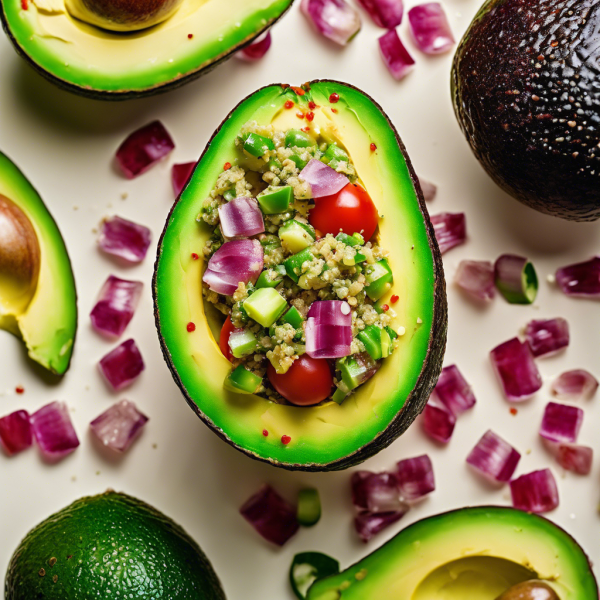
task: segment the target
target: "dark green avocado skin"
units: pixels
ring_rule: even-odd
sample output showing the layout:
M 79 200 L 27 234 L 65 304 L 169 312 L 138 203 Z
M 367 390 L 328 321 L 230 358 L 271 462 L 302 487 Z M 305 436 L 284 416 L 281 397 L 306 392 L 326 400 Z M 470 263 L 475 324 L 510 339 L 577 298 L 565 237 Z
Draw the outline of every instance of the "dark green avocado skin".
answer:
M 541 212 L 575 221 L 591 221 L 600 218 L 600 2 L 596 0 L 487 0 L 467 31 L 456 52 L 452 72 L 452 93 L 455 112 L 461 127 L 475 155 L 488 173 L 501 188 L 522 202 Z

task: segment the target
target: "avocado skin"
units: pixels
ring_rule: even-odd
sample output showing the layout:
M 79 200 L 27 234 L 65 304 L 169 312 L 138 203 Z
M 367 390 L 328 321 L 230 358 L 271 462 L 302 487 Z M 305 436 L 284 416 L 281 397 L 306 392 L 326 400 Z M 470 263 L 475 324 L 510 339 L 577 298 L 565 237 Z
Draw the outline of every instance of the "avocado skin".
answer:
M 387 447 L 406 431 L 419 414 L 423 411 L 441 372 L 447 339 L 448 319 L 448 311 L 445 282 L 442 258 L 425 202 L 420 184 L 402 141 L 395 127 L 380 105 L 366 93 L 355 86 L 334 80 L 323 79 L 306 82 L 309 86 L 318 83 L 331 83 L 357 90 L 373 103 L 385 118 L 396 139 L 401 152 L 406 162 L 424 220 L 433 260 L 434 276 L 435 281 L 433 315 L 430 339 L 426 357 L 416 384 L 404 405 L 385 430 L 371 441 L 350 454 L 338 460 L 325 464 L 298 464 L 264 459 L 236 444 L 201 411 L 189 394 L 176 369 L 169 350 L 161 332 L 159 311 L 157 299 L 157 282 L 158 266 L 164 237 L 176 206 L 181 201 L 182 193 L 171 208 L 158 244 L 158 251 L 155 263 L 152 287 L 155 322 L 164 358 L 175 382 L 180 389 L 188 404 L 200 419 L 216 434 L 227 443 L 252 458 L 287 470 L 312 472 L 342 470 L 358 465 Z M 207 145 L 198 161 L 199 165 L 223 125 L 247 98 L 243 98 L 225 118 L 208 141 Z M 272 84 L 259 89 L 255 93 L 273 85 L 288 87 L 288 84 Z
M 237 52 L 250 45 L 268 29 L 272 27 L 278 20 L 288 12 L 295 0 L 291 0 L 290 5 L 276 18 L 269 22 L 253 36 L 244 40 L 224 53 L 209 64 L 192 71 L 176 79 L 155 86 L 140 90 L 103 91 L 77 85 L 64 80 L 43 68 L 28 55 L 21 47 L 11 31 L 7 17 L 4 10 L 0 10 L 0 19 L 2 27 L 17 53 L 21 57 L 40 75 L 63 90 L 93 99 L 114 101 L 135 99 L 163 93 L 176 89 L 210 72 L 221 64 L 229 59 Z
M 456 52 L 452 70 L 452 93 L 455 112 L 461 127 L 475 155 L 488 173 L 501 188 L 528 206 L 544 213 L 575 221 L 590 221 L 600 218 L 600 88 L 597 81 L 600 64 L 600 4 L 595 0 L 487 0 L 467 31 Z
M 28 533 L 15 552 L 9 564 L 5 586 L 5 600 L 82 600 L 86 598 L 113 597 L 116 590 L 123 597 L 150 598 L 159 597 L 165 600 L 226 600 L 218 579 L 210 563 L 199 547 L 180 526 L 151 506 L 130 496 L 112 491 L 103 494 L 82 498 L 48 518 Z

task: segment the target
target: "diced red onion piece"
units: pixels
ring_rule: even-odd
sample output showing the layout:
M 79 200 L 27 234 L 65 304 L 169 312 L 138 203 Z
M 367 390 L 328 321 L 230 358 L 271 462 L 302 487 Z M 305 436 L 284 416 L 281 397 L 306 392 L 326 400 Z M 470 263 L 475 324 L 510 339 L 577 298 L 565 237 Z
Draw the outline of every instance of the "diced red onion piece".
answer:
M 264 232 L 265 228 L 262 213 L 256 200 L 248 197 L 238 197 L 220 206 L 218 210 L 222 234 L 227 240 L 232 239 L 249 237 Z
M 179 196 L 193 172 L 198 162 L 189 162 L 187 163 L 173 164 L 171 171 L 171 177 L 172 185 L 175 197 Z
M 560 268 L 556 272 L 556 281 L 561 290 L 567 295 L 577 297 L 600 298 L 600 256 L 596 256 L 588 261 L 570 265 Z
M 104 219 L 100 227 L 100 232 L 98 240 L 99 247 L 105 252 L 118 257 L 128 262 L 135 263 L 141 262 L 144 258 L 151 242 L 151 232 L 149 228 L 135 223 L 117 216 Z
M 30 420 L 34 436 L 43 455 L 51 459 L 58 459 L 74 451 L 80 443 L 72 424 L 66 404 L 62 402 L 52 402 L 32 414 Z
M 401 80 L 413 69 L 415 62 L 410 54 L 402 42 L 396 30 L 392 29 L 379 38 L 380 51 L 385 64 L 392 75 L 397 80 Z
M 260 60 L 267 52 L 271 48 L 272 40 L 270 30 L 267 31 L 259 36 L 250 44 L 238 52 L 236 53 L 236 57 L 247 62 L 254 62 Z
M 435 490 L 435 481 L 432 463 L 428 455 L 423 455 L 403 460 L 397 463 L 397 468 L 396 475 L 400 488 L 401 497 L 408 502 L 413 502 L 420 499 Z
M 420 50 L 427 54 L 438 54 L 443 53 L 451 49 L 454 45 L 455 41 L 444 10 L 440 3 L 435 2 L 417 5 L 408 11 L 408 17 L 411 31 L 416 44 Z
M 358 471 L 353 474 L 351 479 L 352 499 L 355 508 L 359 510 L 366 510 L 373 513 L 389 512 L 403 509 L 403 503 L 401 500 L 398 485 L 398 481 L 393 473 L 374 473 L 367 471 Z
M 593 457 L 593 449 L 589 447 L 572 444 L 559 444 L 556 450 L 556 457 L 559 465 L 565 469 L 581 475 L 586 475 L 591 472 Z
M 482 475 L 492 482 L 499 482 L 504 483 L 509 481 L 514 473 L 521 457 L 520 453 L 512 447 L 509 443 L 489 429 L 482 437 L 471 451 L 466 460 L 466 462 L 472 466 Z
M 0 419 L 0 443 L 7 455 L 11 456 L 28 448 L 32 445 L 32 430 L 30 422 L 29 413 L 24 410 L 18 410 Z
M 167 131 L 159 121 L 154 121 L 130 134 L 119 147 L 116 153 L 117 162 L 125 176 L 130 179 L 142 174 L 167 155 L 174 149 L 175 144 Z
M 319 198 L 335 194 L 345 187 L 349 182 L 348 178 L 317 159 L 311 159 L 299 174 L 300 178 L 309 184 L 312 198 Z
M 360 31 L 361 25 L 361 21 L 357 11 L 344 0 L 302 0 L 300 7 L 301 11 L 313 25 L 318 32 L 339 45 L 345 45 Z
M 455 282 L 459 288 L 478 300 L 488 301 L 494 298 L 496 293 L 496 289 L 494 281 L 494 268 L 491 262 L 487 261 L 481 261 L 463 260 L 459 264 L 455 277 Z
M 101 372 L 114 390 L 118 391 L 131 384 L 141 373 L 145 367 L 141 354 L 133 339 L 129 339 L 118 346 L 102 358 L 99 363 L 99 367 Z
M 232 296 L 241 281 L 246 284 L 249 282 L 256 283 L 264 265 L 264 255 L 262 246 L 258 240 L 243 239 L 245 240 L 235 240 L 224 243 L 212 256 L 209 261 L 203 279 L 211 290 L 220 294 Z
M 454 247 L 463 243 L 466 241 L 466 219 L 464 213 L 441 213 L 436 215 L 431 215 L 431 221 L 433 225 L 437 241 L 442 254 Z
M 544 355 L 553 354 L 568 346 L 570 338 L 569 333 L 569 327 L 567 321 L 562 318 L 554 318 L 556 319 L 532 320 L 527 324 L 525 332 L 526 339 L 535 357 Z
M 143 286 L 142 282 L 121 279 L 111 275 L 104 284 L 101 290 L 96 304 L 90 314 L 93 327 L 100 333 L 110 336 L 118 337 L 122 334 L 132 318 L 139 302 Z
M 306 348 L 306 353 L 313 358 L 340 358 L 349 355 L 352 338 L 352 318 L 351 309 L 348 303 L 344 301 L 329 301 L 316 301 L 312 303 L 308 312 L 308 318 L 305 326 Z
M 426 434 L 433 439 L 440 442 L 445 443 L 449 442 L 454 430 L 456 418 L 447 408 L 438 401 L 431 397 L 428 401 L 423 413 L 422 422 L 423 428 Z
M 296 533 L 299 527 L 296 515 L 296 509 L 269 486 L 265 485 L 259 491 L 246 501 L 240 509 L 242 516 L 269 542 L 282 546 Z
M 574 406 L 560 404 L 553 402 L 549 402 L 546 406 L 539 433 L 544 438 L 552 442 L 561 442 L 572 443 L 576 442 L 583 420 L 583 410 Z
M 133 402 L 126 400 L 122 400 L 109 408 L 90 423 L 90 427 L 92 431 L 102 443 L 105 446 L 117 452 L 125 452 L 130 447 L 134 440 L 148 420 L 148 417 L 139 411 Z
M 513 338 L 493 349 L 490 353 L 491 362 L 498 376 L 506 398 L 512 402 L 520 402 L 528 399 L 542 387 L 542 380 L 529 347 L 526 343 L 522 343 L 518 338 Z
M 437 194 L 437 186 L 434 184 L 424 179 L 419 177 L 419 181 L 421 189 L 423 193 L 424 199 L 427 202 L 434 200 Z
M 551 392 L 558 400 L 574 400 L 591 399 L 598 388 L 599 384 L 595 377 L 587 371 L 582 369 L 578 369 L 562 373 L 551 385 Z
M 442 369 L 441 373 L 434 391 L 438 399 L 456 416 L 458 416 L 475 405 L 476 399 L 470 386 L 455 365 L 451 365 Z
M 558 491 L 555 479 L 550 469 L 543 469 L 523 475 L 518 478 L 511 481 L 510 484 L 513 506 L 518 509 L 529 512 L 540 513 L 551 511 L 559 505 Z
M 365 9 L 376 25 L 385 29 L 393 29 L 401 24 L 404 10 L 403 0 L 358 0 L 358 3 Z
M 399 520 L 407 513 L 410 508 L 408 504 L 403 504 L 401 509 L 393 512 L 373 513 L 366 511 L 357 515 L 354 522 L 355 528 L 361 540 L 366 543 L 375 535 Z

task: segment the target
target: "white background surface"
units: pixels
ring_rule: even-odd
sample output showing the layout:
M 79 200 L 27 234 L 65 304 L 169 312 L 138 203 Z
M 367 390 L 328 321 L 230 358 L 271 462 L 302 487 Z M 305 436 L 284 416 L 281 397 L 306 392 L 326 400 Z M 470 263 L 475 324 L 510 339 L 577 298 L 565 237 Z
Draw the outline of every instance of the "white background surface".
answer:
M 517 475 L 550 465 L 558 479 L 561 505 L 549 516 L 575 536 L 597 564 L 600 560 L 598 541 L 598 460 L 588 478 L 562 472 L 539 443 L 537 431 L 552 378 L 568 368 L 587 368 L 600 377 L 600 314 L 597 302 L 566 298 L 545 280 L 559 266 L 587 259 L 600 251 L 600 224 L 572 224 L 538 214 L 504 195 L 478 166 L 458 128 L 452 112 L 449 90 L 450 54 L 429 59 L 413 48 L 404 22 L 400 31 L 417 60 L 417 69 L 399 84 L 390 77 L 378 55 L 377 38 L 381 33 L 362 11 L 363 31 L 343 50 L 316 36 L 300 13 L 298 1 L 273 31 L 273 48 L 261 63 L 252 66 L 233 59 L 204 78 L 163 96 L 115 104 L 87 100 L 59 90 L 34 73 L 15 53 L 4 35 L 0 35 L 0 148 L 13 159 L 40 192 L 58 222 L 70 252 L 78 288 L 80 317 L 77 342 L 71 369 L 58 385 L 50 385 L 26 359 L 19 343 L 8 334 L 0 333 L 0 415 L 22 407 L 32 411 L 56 398 L 67 402 L 82 443 L 78 450 L 57 465 L 45 465 L 35 448 L 10 459 L 0 456 L 0 571 L 4 570 L 14 548 L 30 527 L 80 496 L 97 493 L 111 487 L 141 497 L 179 521 L 207 552 L 231 600 L 291 599 L 286 572 L 295 552 L 318 549 L 339 558 L 343 568 L 370 552 L 410 522 L 441 511 L 472 504 L 509 504 L 508 489 L 494 490 L 480 481 L 465 465 L 465 456 L 490 426 L 523 452 Z M 400 521 L 365 546 L 353 534 L 348 472 L 312 474 L 287 472 L 253 461 L 221 441 L 193 415 L 174 384 L 161 355 L 153 321 L 150 285 L 156 243 L 173 198 L 170 181 L 170 164 L 197 159 L 215 128 L 238 101 L 260 86 L 281 81 L 298 84 L 317 77 L 349 81 L 372 95 L 386 110 L 402 136 L 417 172 L 439 185 L 438 197 L 430 206 L 431 212 L 466 211 L 469 242 L 445 255 L 450 319 L 446 364 L 456 363 L 474 388 L 478 404 L 460 419 L 449 447 L 438 447 L 425 437 L 417 423 L 392 446 L 363 465 L 372 470 L 391 468 L 397 460 L 426 452 L 433 458 L 438 490 Z M 490 368 L 488 350 L 515 335 L 530 318 L 566 316 L 571 327 L 571 346 L 560 356 L 538 360 L 545 387 L 513 417 Z M 144 282 L 144 295 L 137 312 L 123 338 L 135 337 L 148 367 L 139 380 L 122 394 L 111 394 L 96 370 L 97 361 L 114 346 L 93 332 L 88 316 L 102 283 L 110 273 Z M 460 259 L 494 259 L 503 252 L 521 253 L 533 259 L 540 278 L 539 298 L 533 307 L 511 306 L 499 298 L 482 310 L 461 295 L 451 282 Z M 323 500 L 323 518 L 315 528 L 302 530 L 281 551 L 263 541 L 237 512 L 240 505 L 266 481 L 292 501 L 300 486 L 318 486 Z M 135 180 L 127 182 L 112 167 L 113 152 L 128 133 L 158 117 L 165 124 L 178 146 L 167 161 Z M 146 430 L 127 455 L 116 459 L 102 453 L 87 433 L 88 422 L 123 396 L 132 400 L 151 418 Z M 103 216 L 114 213 L 150 226 L 154 244 L 142 265 L 124 269 L 97 251 L 94 229 Z M 458 40 L 479 7 L 478 0 L 446 0 L 445 7 Z M 585 404 L 585 420 L 579 440 L 600 452 L 598 429 L 600 396 Z M 25 395 L 14 394 L 17 384 L 25 386 Z

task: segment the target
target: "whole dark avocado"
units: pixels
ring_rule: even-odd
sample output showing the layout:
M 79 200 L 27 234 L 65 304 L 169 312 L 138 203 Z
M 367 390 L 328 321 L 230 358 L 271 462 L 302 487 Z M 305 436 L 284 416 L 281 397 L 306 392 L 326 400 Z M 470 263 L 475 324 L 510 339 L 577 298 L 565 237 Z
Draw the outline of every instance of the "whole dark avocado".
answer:
M 457 49 L 452 70 L 452 93 L 456 117 L 473 151 L 487 172 L 501 188 L 525 204 L 544 213 L 575 221 L 590 221 L 600 218 L 600 3 L 596 0 L 488 0 L 479 11 Z

